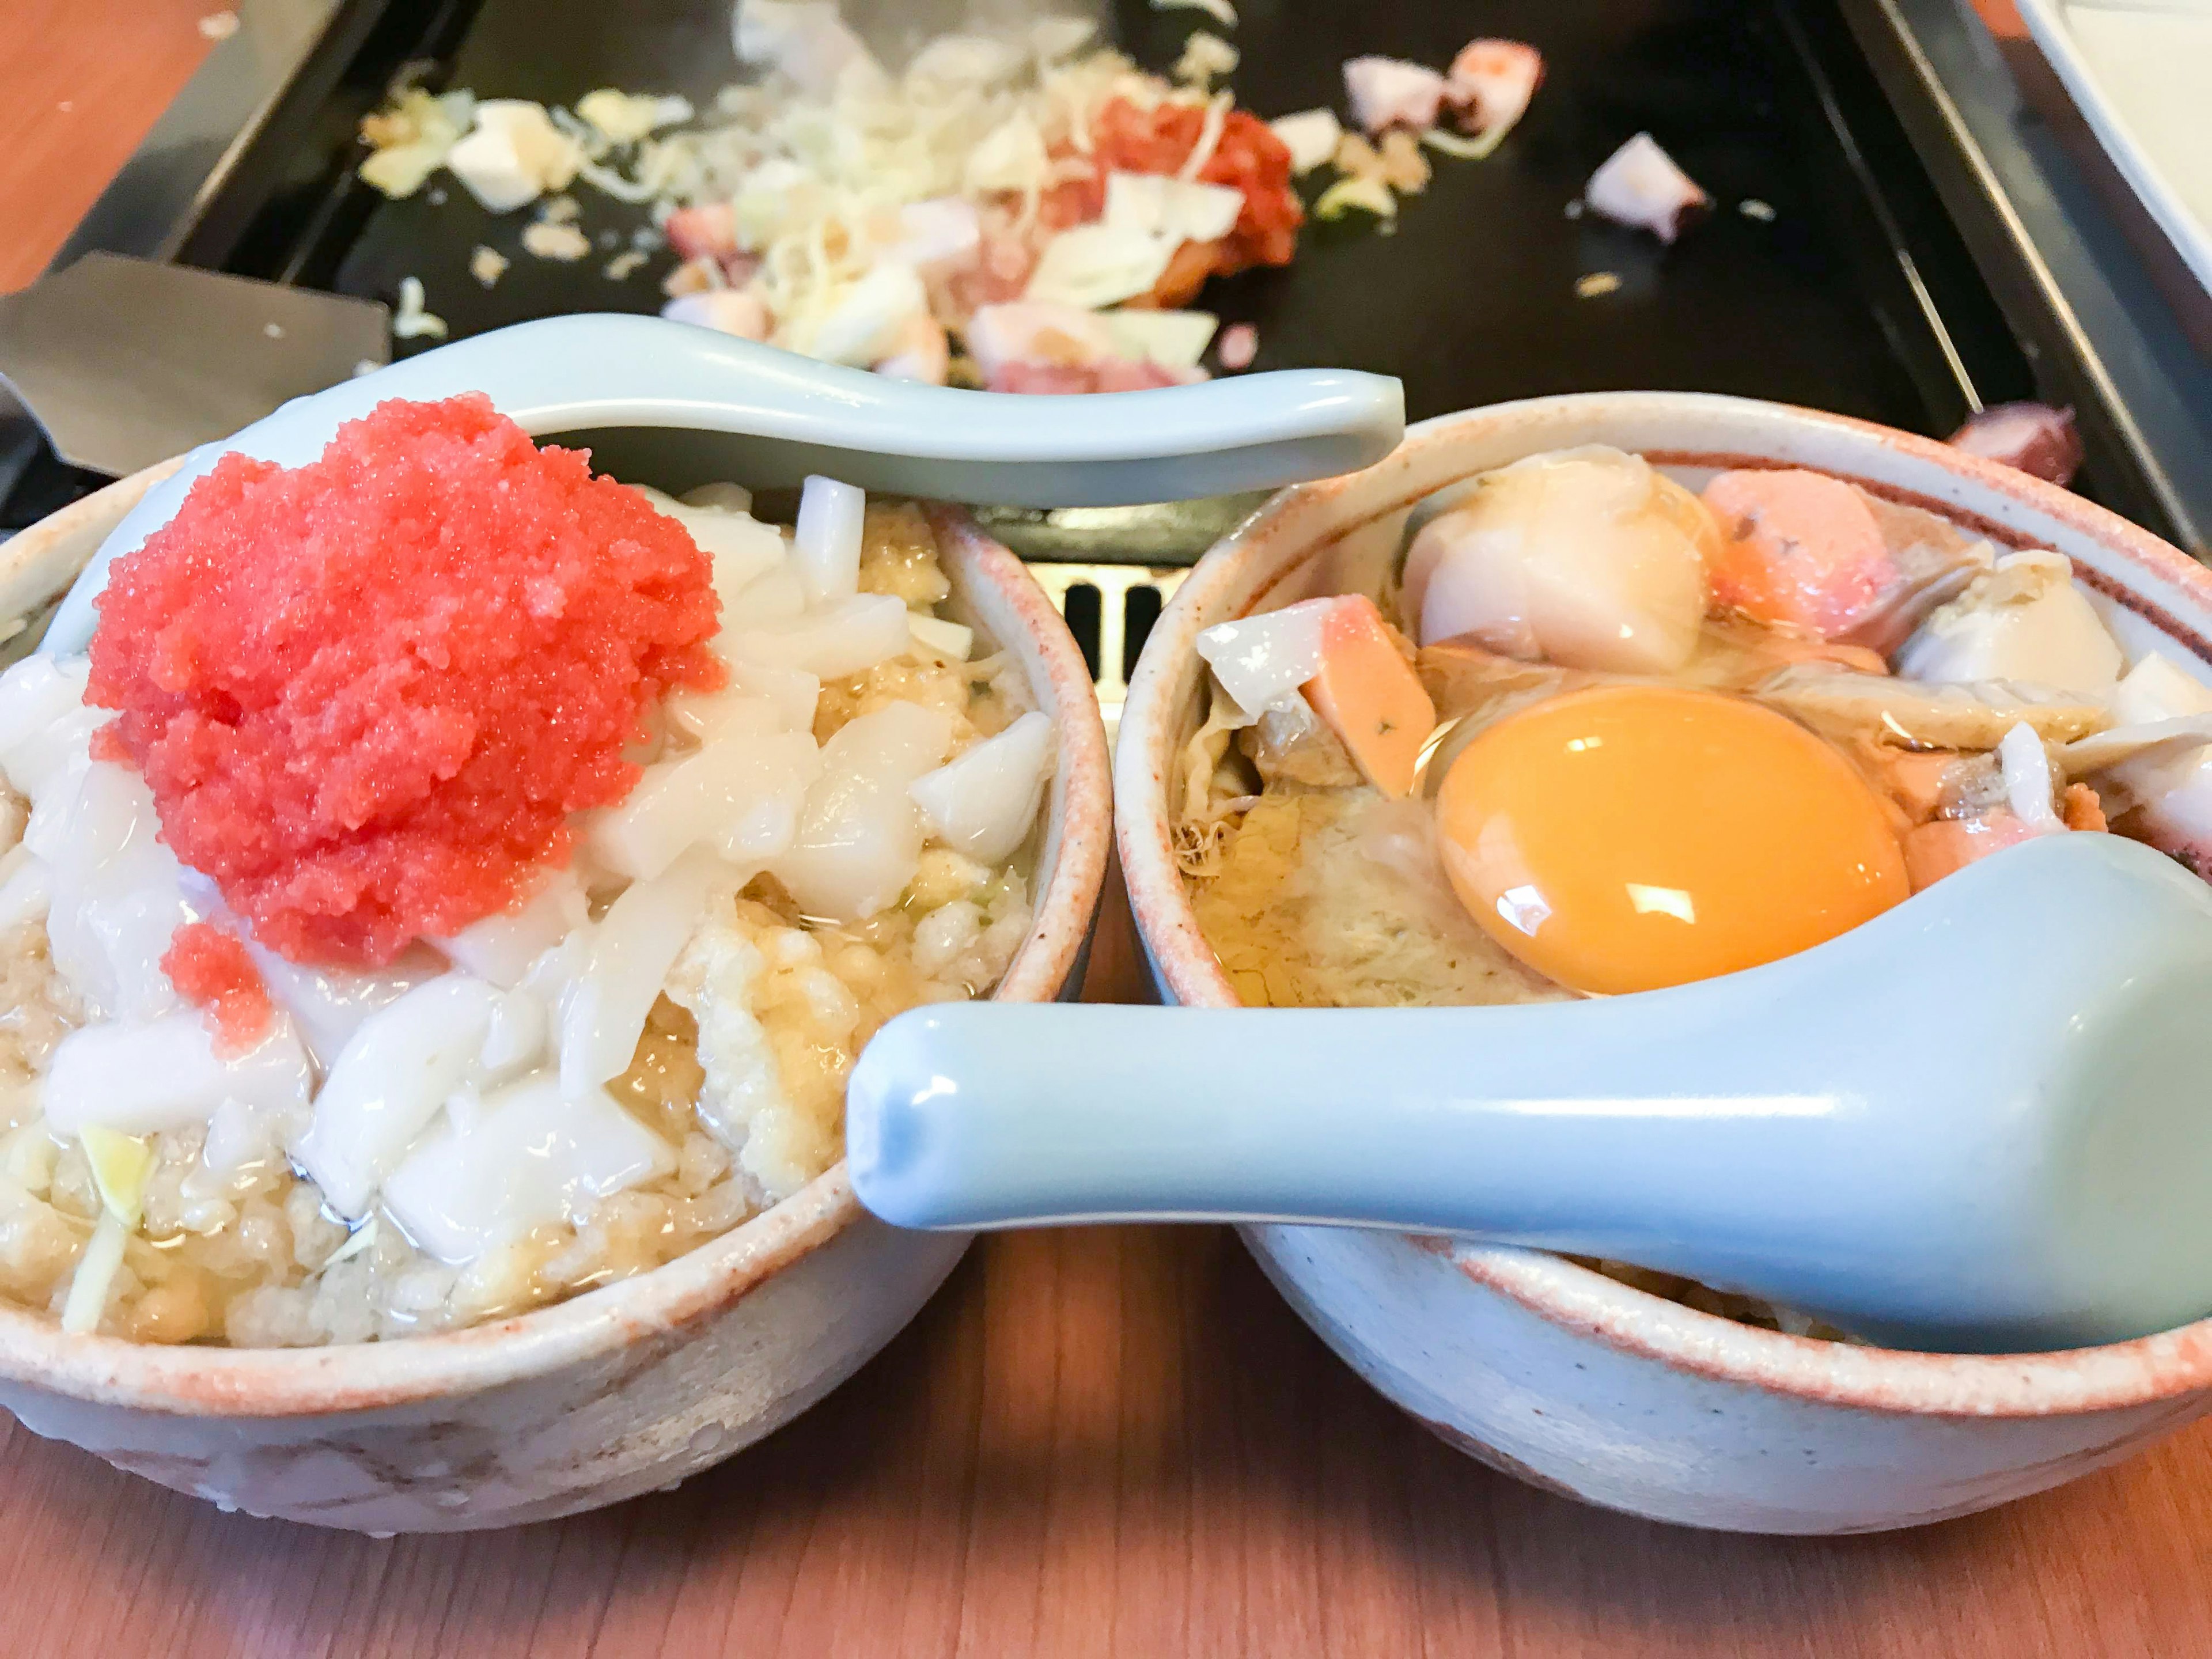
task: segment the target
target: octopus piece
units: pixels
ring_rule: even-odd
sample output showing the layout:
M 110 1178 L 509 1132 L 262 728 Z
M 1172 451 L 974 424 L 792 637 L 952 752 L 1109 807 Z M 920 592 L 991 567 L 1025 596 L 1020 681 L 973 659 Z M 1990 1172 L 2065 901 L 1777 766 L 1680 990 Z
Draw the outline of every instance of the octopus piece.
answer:
M 1649 230 L 1668 245 L 1674 241 L 1690 217 L 1711 207 L 1711 197 L 1680 169 L 1648 132 L 1639 132 L 1622 145 L 1590 176 L 1583 198 L 1589 209 L 1622 224 Z
M 1434 126 L 1449 90 L 1446 76 L 1425 66 L 1382 56 L 1364 56 L 1349 60 L 1342 66 L 1346 90 L 1357 125 L 1370 133 L 1379 133 L 1395 125 L 1425 130 Z
M 1541 55 L 1534 46 L 1502 39 L 1477 39 L 1468 43 L 1455 58 L 1447 74 L 1446 100 L 1454 109 L 1460 125 L 1473 136 L 1483 137 L 1510 129 L 1522 116 L 1542 80 L 1545 67 Z
M 2058 409 L 2034 402 L 2016 402 L 1990 406 L 1974 415 L 1948 441 L 1954 447 L 2008 465 L 2061 486 L 2068 484 L 2084 460 L 2084 449 L 2069 409 Z

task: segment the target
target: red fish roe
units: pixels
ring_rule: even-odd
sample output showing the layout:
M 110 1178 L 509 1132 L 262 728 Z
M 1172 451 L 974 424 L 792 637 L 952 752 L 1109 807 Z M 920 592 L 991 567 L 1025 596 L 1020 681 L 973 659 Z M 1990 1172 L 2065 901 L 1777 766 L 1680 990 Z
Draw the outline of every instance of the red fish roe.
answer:
M 265 985 L 246 946 L 237 937 L 212 924 L 195 921 L 179 927 L 160 965 L 181 995 L 209 1015 L 222 1051 L 237 1054 L 253 1048 L 267 1033 L 274 1012 Z
M 640 776 L 624 757 L 652 701 L 676 685 L 712 689 L 724 672 L 708 647 L 719 611 L 708 556 L 634 489 L 590 474 L 585 453 L 538 447 L 480 395 L 431 404 L 390 401 L 342 428 L 318 461 L 293 470 L 232 455 L 194 484 L 177 517 L 115 565 L 100 607 L 87 702 L 120 711 L 112 732 L 154 791 L 165 839 L 184 861 L 210 875 L 262 942 L 295 961 L 382 965 L 419 936 L 442 937 L 510 905 L 536 866 L 567 860 L 570 813 L 619 801 Z
M 1265 122 L 1241 109 L 1228 113 L 1215 148 L 1196 176 L 1201 181 L 1238 190 L 1246 199 L 1237 222 L 1212 254 L 1207 274 L 1231 275 L 1254 265 L 1284 265 L 1292 259 L 1304 211 L 1291 184 L 1291 159 L 1288 149 Z M 1147 173 L 1176 173 L 1199 144 L 1208 118 L 1202 109 L 1169 103 L 1142 110 L 1123 98 L 1108 100 L 1092 120 L 1091 172 L 1054 187 L 1041 210 L 1046 224 L 1059 227 L 1095 220 L 1103 210 L 1107 175 L 1114 169 Z

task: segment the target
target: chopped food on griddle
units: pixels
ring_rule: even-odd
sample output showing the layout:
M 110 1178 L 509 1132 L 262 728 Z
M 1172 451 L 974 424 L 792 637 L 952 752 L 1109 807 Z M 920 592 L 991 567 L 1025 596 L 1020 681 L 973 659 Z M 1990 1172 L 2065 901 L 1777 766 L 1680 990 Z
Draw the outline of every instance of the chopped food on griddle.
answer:
M 1377 56 L 1346 65 L 1352 106 L 1376 142 L 1346 131 L 1335 111 L 1313 108 L 1266 123 L 1215 84 L 1236 67 L 1236 48 L 1195 28 L 1170 77 L 1093 44 L 1083 19 L 1044 18 L 1017 33 L 939 35 L 892 73 L 828 3 L 741 0 L 732 24 L 738 57 L 762 78 L 728 88 L 696 118 L 682 99 L 599 88 L 568 109 L 405 87 L 362 131 L 374 150 L 362 175 L 391 197 L 409 196 L 443 164 L 489 210 L 509 212 L 578 184 L 648 210 L 681 263 L 664 278 L 665 315 L 827 360 L 943 384 L 973 361 L 983 385 L 1042 392 L 1117 390 L 1195 379 L 1214 319 L 1188 307 L 1210 277 L 1292 263 L 1306 210 L 1293 179 L 1329 164 L 1340 176 L 1319 191 L 1312 211 L 1327 219 L 1358 208 L 1387 222 L 1431 177 L 1425 147 L 1457 158 L 1486 155 L 1519 118 L 1543 72 L 1534 48 L 1500 40 L 1471 41 L 1445 72 Z M 545 210 L 519 234 L 523 250 L 545 259 L 583 258 L 590 246 L 566 216 Z M 1037 336 L 1034 307 L 1129 320 L 1100 327 L 1051 320 Z M 1019 306 L 980 349 L 970 335 L 981 313 Z M 1233 27 L 1226 0 L 1188 0 L 1185 6 Z M 1028 343 L 1010 353 L 1005 341 L 1018 319 Z M 1164 325 L 1135 320 L 1146 311 L 1182 313 Z M 605 269 L 617 279 L 639 262 L 621 257 Z
M 1689 216 L 1710 207 L 1711 197 L 1680 169 L 1648 132 L 1639 132 L 1619 148 L 1593 174 L 1585 188 L 1584 199 L 1590 209 L 1620 223 L 1650 231 L 1666 244 L 1674 241 Z

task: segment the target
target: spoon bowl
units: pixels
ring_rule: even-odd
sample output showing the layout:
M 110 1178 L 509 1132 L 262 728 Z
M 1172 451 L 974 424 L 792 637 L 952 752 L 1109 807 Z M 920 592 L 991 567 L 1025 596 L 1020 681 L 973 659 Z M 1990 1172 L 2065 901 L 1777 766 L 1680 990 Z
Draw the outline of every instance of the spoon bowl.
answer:
M 1443 1234 L 1632 1262 L 1792 1308 L 1893 1346 L 1954 1352 L 2063 1348 L 2134 1339 L 2212 1311 L 2212 890 L 2149 848 L 2113 836 L 2058 835 L 2005 850 L 1826 944 L 1762 967 L 1661 992 L 1526 1006 L 1382 1011 L 941 1007 L 909 1012 L 878 1034 L 851 1079 L 848 1151 L 860 1200 L 893 1224 L 943 1229 L 1134 1218 L 1341 1224 Z

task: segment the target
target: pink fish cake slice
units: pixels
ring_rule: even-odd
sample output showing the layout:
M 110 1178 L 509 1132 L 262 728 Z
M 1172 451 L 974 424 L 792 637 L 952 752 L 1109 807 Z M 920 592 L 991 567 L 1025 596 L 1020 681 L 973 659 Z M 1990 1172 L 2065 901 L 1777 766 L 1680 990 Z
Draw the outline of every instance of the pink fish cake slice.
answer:
M 1721 472 L 1706 487 L 1701 498 L 1722 529 L 1720 550 L 1708 571 L 1715 605 L 1736 609 L 1760 621 L 1802 629 L 1826 640 L 1849 633 L 1856 622 L 1875 609 L 1901 579 L 1867 500 L 1848 483 L 1820 473 L 1801 470 L 1758 470 Z

